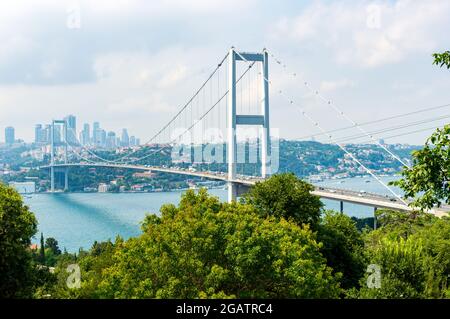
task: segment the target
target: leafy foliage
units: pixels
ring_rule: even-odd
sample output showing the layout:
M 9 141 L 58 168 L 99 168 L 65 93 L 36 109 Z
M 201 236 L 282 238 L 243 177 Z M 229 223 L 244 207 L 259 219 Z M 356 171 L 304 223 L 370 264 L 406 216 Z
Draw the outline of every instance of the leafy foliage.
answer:
M 342 273 L 342 287 L 346 289 L 358 286 L 360 278 L 364 275 L 365 267 L 365 261 L 363 256 L 364 242 L 362 234 L 358 230 L 354 221 L 349 217 L 340 213 L 332 211 L 326 211 L 318 230 L 318 240 L 324 244 L 321 250 L 322 253 L 327 260 L 327 264 L 333 269 L 335 273 Z
M 438 65 L 441 67 L 446 65 L 447 69 L 450 69 L 450 51 L 446 51 L 442 53 L 434 53 L 433 55 L 434 59 L 433 64 Z
M 31 254 L 29 250 L 30 240 L 32 236 L 36 233 L 37 226 L 37 222 L 34 216 L 24 204 L 21 197 L 15 190 L 0 183 L 0 298 L 12 298 L 29 297 L 32 293 L 32 288 L 34 284 L 33 267 Z
M 166 205 L 161 208 L 161 218 L 150 214 L 143 223 L 144 234 L 137 238 L 133 238 L 116 246 L 111 259 L 103 265 L 99 264 L 93 256 L 82 258 L 80 265 L 87 275 L 83 277 L 81 296 L 108 298 L 266 298 L 270 297 L 285 298 L 290 297 L 311 298 L 338 297 L 340 290 L 338 280 L 338 276 L 334 277 L 320 252 L 320 245 L 308 226 L 302 227 L 283 219 L 278 220 L 272 217 L 261 218 L 252 206 L 240 203 L 220 203 L 217 198 L 209 196 L 204 189 L 197 194 L 192 191 L 186 192 L 178 206 Z M 97 286 L 90 281 L 90 270 L 97 267 L 102 268 L 95 273 L 102 279 Z
M 50 237 L 45 240 L 45 248 L 50 250 L 54 255 L 58 255 L 61 254 L 61 251 L 58 245 L 58 241 L 54 238 Z
M 446 217 L 440 219 L 423 213 L 411 218 L 411 213 L 404 213 L 385 211 L 380 219 L 381 228 L 366 234 L 365 239 L 366 252 L 368 261 L 381 267 L 381 289 L 371 289 L 365 286 L 366 278 L 361 279 L 361 288 L 356 294 L 355 291 L 349 293 L 350 296 L 362 298 L 445 298 L 448 291 L 448 279 L 450 275 L 450 219 Z
M 405 167 L 402 172 L 403 178 L 391 184 L 398 186 L 404 190 L 406 198 L 414 198 L 412 205 L 424 209 L 429 209 L 436 205 L 440 206 L 442 202 L 450 204 L 450 138 L 450 125 L 446 125 L 441 129 L 437 129 L 426 142 L 424 148 L 413 152 L 413 166 L 410 168 Z
M 272 176 L 271 178 L 263 182 L 257 183 L 243 198 L 243 202 L 256 208 L 262 217 L 271 216 L 278 218 L 283 218 L 291 220 L 300 225 L 305 224 L 310 225 L 311 229 L 315 229 L 319 223 L 321 211 L 323 205 L 318 196 L 313 195 L 309 193 L 315 189 L 312 185 L 301 180 L 291 173 L 285 173 Z
M 423 252 L 423 247 L 421 243 L 411 239 L 403 239 L 395 240 L 384 238 L 376 245 L 370 248 L 371 262 L 380 266 L 382 271 L 381 282 L 381 288 L 375 289 L 362 286 L 360 293 L 360 297 L 367 298 L 423 298 L 424 284 L 426 276 L 426 271 L 423 260 L 425 256 Z
M 17 193 L 10 188 L 0 185 L 0 218 L 1 297 L 68 298 L 335 298 L 345 296 L 349 298 L 449 298 L 450 258 L 450 218 L 438 218 L 423 212 L 408 213 L 385 210 L 377 210 L 378 229 L 374 230 L 367 228 L 360 232 L 354 219 L 340 213 L 326 210 L 321 217 L 321 203 L 309 193 L 312 186 L 289 174 L 275 176 L 259 184 L 239 203 L 223 203 L 203 189 L 196 193 L 191 190 L 184 194 L 178 206 L 170 204 L 161 207 L 161 215 L 147 215 L 142 224 L 143 235 L 125 241 L 118 236 L 114 242 L 95 242 L 89 251 L 80 250 L 77 254 L 61 253 L 56 240 L 49 237 L 45 242 L 45 261 L 35 266 L 28 248 L 30 238 L 36 231 L 36 221 Z M 381 288 L 369 288 L 364 270 L 368 264 L 377 264 L 381 270 Z M 81 289 L 72 289 L 67 287 L 67 265 L 78 264 L 81 269 Z M 34 259 L 39 262 L 39 251 L 34 251 Z M 55 274 L 49 272 L 49 267 L 55 265 Z M 271 197 L 271 191 L 279 196 Z

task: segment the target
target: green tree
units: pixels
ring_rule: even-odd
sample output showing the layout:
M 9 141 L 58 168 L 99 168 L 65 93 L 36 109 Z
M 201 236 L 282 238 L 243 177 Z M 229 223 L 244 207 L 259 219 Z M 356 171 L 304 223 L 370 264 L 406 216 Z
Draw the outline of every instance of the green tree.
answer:
M 446 65 L 447 69 L 450 69 L 450 51 L 446 51 L 442 53 L 434 53 L 433 55 L 434 59 L 433 64 L 438 65 L 441 67 Z
M 426 256 L 424 252 L 422 243 L 409 238 L 405 240 L 402 238 L 395 240 L 384 238 L 376 245 L 369 248 L 370 262 L 379 266 L 381 271 L 381 288 L 371 288 L 366 286 L 367 277 L 362 282 L 362 287 L 359 293 L 359 298 L 380 298 L 384 299 L 399 298 L 424 298 L 424 286 L 427 273 L 424 263 Z
M 424 224 L 422 230 L 415 232 L 410 236 L 411 240 L 422 243 L 423 251 L 426 256 L 423 260 L 427 275 L 426 276 L 424 286 L 424 295 L 428 298 L 450 298 L 448 294 L 450 290 L 449 282 L 450 278 L 450 218 L 446 217 L 442 218 L 435 218 L 433 223 Z
M 40 244 L 39 257 L 39 261 L 41 264 L 45 264 L 45 250 L 44 237 L 42 232 L 41 231 Z
M 102 242 L 94 242 L 91 248 L 88 252 L 81 251 L 78 256 L 65 252 L 57 258 L 57 265 L 55 270 L 55 274 L 57 281 L 53 288 L 48 292 L 56 298 L 100 298 L 103 296 L 98 288 L 99 283 L 103 280 L 104 275 L 103 271 L 107 268 L 112 266 L 114 261 L 113 256 L 116 250 L 121 247 L 123 240 L 118 236 L 114 244 L 110 241 Z M 68 264 L 79 264 L 82 274 L 81 278 L 83 280 L 81 289 L 68 289 L 66 281 L 69 274 L 66 271 Z
M 301 180 L 291 173 L 276 174 L 266 181 L 256 183 L 243 197 L 243 202 L 253 206 L 263 216 L 273 216 L 279 218 L 291 219 L 298 224 L 309 224 L 313 230 L 319 223 L 321 211 L 323 205 L 319 197 L 311 194 L 314 189 L 312 185 Z
M 31 238 L 36 232 L 37 226 L 37 222 L 34 216 L 24 204 L 21 197 L 15 190 L 0 183 L 0 298 L 30 297 L 32 293 L 33 281 L 33 272 L 32 257 L 29 248 Z
M 56 255 L 56 256 L 61 254 L 61 251 L 59 247 L 58 246 L 58 241 L 54 238 L 50 237 L 45 240 L 45 248 L 48 249 L 46 248 L 50 249 L 53 254 Z
M 154 215 L 148 215 L 142 225 L 144 233 L 139 237 L 115 244 L 110 253 L 96 247 L 92 249 L 90 255 L 78 260 L 83 272 L 81 295 L 108 298 L 266 298 L 270 297 L 285 298 L 289 297 L 304 298 L 330 298 L 339 296 L 339 274 L 335 277 L 320 252 L 321 246 L 308 226 L 300 226 L 283 218 L 277 219 L 273 216 L 261 217 L 252 206 L 241 203 L 221 203 L 217 198 L 209 196 L 204 189 L 197 194 L 190 190 L 184 194 L 178 206 L 164 205 L 161 209 L 161 217 Z M 100 279 L 100 283 L 85 277 L 85 269 L 95 270 Z M 99 261 L 98 257 L 103 255 L 108 257 Z M 92 252 L 101 253 L 96 258 Z
M 391 183 L 403 189 L 406 198 L 413 198 L 412 206 L 424 209 L 429 209 L 436 205 L 440 206 L 443 203 L 450 204 L 450 125 L 447 125 L 442 128 L 438 128 L 427 140 L 423 149 L 414 151 L 412 154 L 413 164 L 411 168 L 405 167 L 402 172 L 402 179 Z
M 364 243 L 362 235 L 358 230 L 355 222 L 350 217 L 340 213 L 332 211 L 326 211 L 323 217 L 318 230 L 318 240 L 323 244 L 321 251 L 324 256 L 327 260 L 327 264 L 332 268 L 335 273 L 342 273 L 342 287 L 346 289 L 354 287 L 358 287 L 360 279 L 364 275 L 366 263 L 363 255 Z
M 361 290 L 353 290 L 349 292 L 350 297 L 372 298 L 448 298 L 448 282 L 450 275 L 450 218 L 438 218 L 422 212 L 413 217 L 407 212 L 384 211 L 379 218 L 380 227 L 376 230 L 365 234 L 365 251 L 368 262 L 379 266 L 381 271 L 381 287 L 377 289 L 367 287 L 366 282 L 368 274 L 361 281 Z

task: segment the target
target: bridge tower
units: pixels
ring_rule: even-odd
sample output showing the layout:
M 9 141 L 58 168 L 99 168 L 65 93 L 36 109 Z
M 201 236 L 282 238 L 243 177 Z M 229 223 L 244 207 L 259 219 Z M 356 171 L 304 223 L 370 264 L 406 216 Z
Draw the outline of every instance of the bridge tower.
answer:
M 68 160 L 67 131 L 67 124 L 66 120 L 52 120 L 51 130 L 50 135 L 50 145 L 51 149 L 50 152 L 51 156 L 50 169 L 51 192 L 55 192 L 55 173 L 57 172 L 55 166 L 55 147 L 57 146 L 55 142 L 55 129 L 58 125 L 62 125 L 63 129 L 62 133 L 64 137 L 63 139 L 64 151 L 64 164 L 68 164 Z M 67 191 L 68 189 L 68 177 L 69 169 L 70 168 L 66 167 L 61 170 L 64 172 L 64 190 Z
M 256 125 L 262 127 L 263 130 L 261 144 L 261 177 L 265 178 L 268 174 L 269 156 L 270 148 L 269 93 L 268 52 L 265 50 L 261 53 L 238 52 L 232 47 L 229 52 L 228 59 L 228 94 L 229 94 L 227 115 L 228 119 L 227 136 L 228 177 L 228 201 L 232 202 L 243 192 L 242 185 L 235 183 L 236 177 L 237 147 L 236 127 L 240 125 Z M 236 101 L 236 61 L 252 62 L 256 61 L 262 75 L 260 85 L 262 89 L 263 96 L 260 102 L 260 111 L 261 115 L 237 114 Z

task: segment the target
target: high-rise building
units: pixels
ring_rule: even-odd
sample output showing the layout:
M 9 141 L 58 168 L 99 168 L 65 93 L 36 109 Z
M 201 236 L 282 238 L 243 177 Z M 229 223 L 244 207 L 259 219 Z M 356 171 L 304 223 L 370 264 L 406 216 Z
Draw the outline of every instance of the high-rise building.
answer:
M 130 146 L 136 146 L 136 140 L 135 136 L 130 136 L 129 143 Z
M 5 143 L 8 144 L 13 144 L 15 141 L 15 131 L 13 127 L 6 127 L 5 130 Z
M 136 146 L 139 146 L 140 144 L 140 139 L 138 138 L 136 138 Z
M 108 132 L 106 140 L 106 147 L 111 149 L 116 147 L 116 133 L 112 131 Z
M 130 144 L 130 142 L 127 130 L 125 127 L 122 131 L 121 140 L 121 145 L 124 147 L 128 147 Z
M 53 143 L 58 144 L 60 144 L 62 141 L 61 127 L 60 125 L 55 125 L 53 131 Z M 50 136 L 50 140 L 51 142 L 51 138 Z M 51 127 L 50 130 L 51 132 Z
M 90 126 L 88 123 L 86 123 L 83 125 L 83 129 L 80 133 L 80 143 L 83 145 L 87 145 L 91 143 Z
M 100 135 L 99 133 L 100 137 L 100 145 L 101 147 L 105 147 L 106 145 L 106 139 L 107 135 L 105 130 L 104 129 L 100 129 Z
M 34 138 L 35 143 L 42 143 L 44 140 L 44 131 L 41 124 L 36 124 L 35 127 L 35 140 Z
M 96 145 L 94 146 L 99 146 L 101 137 L 100 136 L 100 124 L 99 122 L 95 122 L 93 123 L 92 138 L 92 144 Z
M 44 134 L 44 142 L 48 144 L 49 142 L 50 144 L 51 138 L 51 126 L 52 125 L 49 124 L 45 125 L 44 131 L 43 136 Z
M 67 130 L 67 142 L 69 142 L 71 144 L 78 144 L 76 136 L 77 135 L 76 128 L 76 117 L 73 115 L 69 115 L 64 118 L 65 122 L 66 120 Z

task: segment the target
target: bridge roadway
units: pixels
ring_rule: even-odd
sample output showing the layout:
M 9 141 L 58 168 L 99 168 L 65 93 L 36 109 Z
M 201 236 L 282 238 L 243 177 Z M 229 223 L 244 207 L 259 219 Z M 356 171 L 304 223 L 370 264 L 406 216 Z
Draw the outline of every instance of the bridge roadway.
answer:
M 406 211 L 412 211 L 411 207 L 407 206 L 396 198 L 392 196 L 334 188 L 316 186 L 315 190 L 311 193 L 322 198 L 341 202 L 345 202 L 377 208 L 382 208 Z M 197 171 L 179 168 L 177 167 L 173 168 L 125 164 L 101 163 L 83 163 L 54 164 L 54 168 L 79 167 L 103 167 L 123 169 L 128 169 L 159 172 L 184 175 L 235 183 L 245 187 L 250 187 L 263 179 L 258 177 L 240 176 L 235 180 L 229 181 L 226 173 Z M 430 212 L 437 216 L 442 216 L 447 215 L 450 210 L 450 206 L 445 206 L 438 209 L 432 209 Z M 52 166 L 49 165 L 38 168 L 43 169 L 48 169 Z

